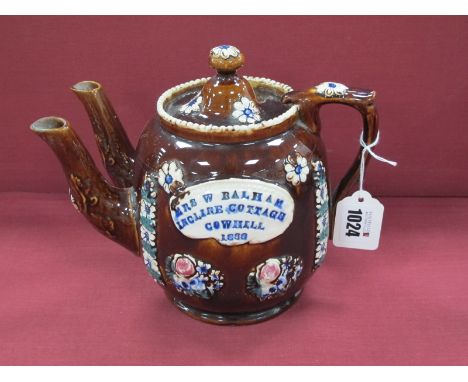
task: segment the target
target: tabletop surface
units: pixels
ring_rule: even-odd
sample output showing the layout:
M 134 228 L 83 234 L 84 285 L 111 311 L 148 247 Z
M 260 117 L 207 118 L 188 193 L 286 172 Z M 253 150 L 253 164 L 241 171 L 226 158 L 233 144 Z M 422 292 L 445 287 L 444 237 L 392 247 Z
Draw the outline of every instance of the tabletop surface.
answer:
M 336 248 L 331 245 L 326 261 L 306 286 L 300 299 L 290 310 L 271 320 L 260 324 L 240 327 L 221 327 L 198 322 L 185 316 L 170 304 L 163 292 L 146 273 L 142 260 L 100 236 L 74 209 L 63 194 L 0 193 L 0 365 L 333 365 L 451 365 L 468 363 L 468 238 L 468 198 L 381 198 L 386 208 L 380 249 L 371 252 Z

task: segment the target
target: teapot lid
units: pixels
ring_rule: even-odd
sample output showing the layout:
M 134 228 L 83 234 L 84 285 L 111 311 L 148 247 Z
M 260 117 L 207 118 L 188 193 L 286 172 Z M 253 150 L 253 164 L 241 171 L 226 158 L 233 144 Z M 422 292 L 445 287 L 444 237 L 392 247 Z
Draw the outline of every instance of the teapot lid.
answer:
M 174 87 L 162 94 L 157 103 L 157 110 L 162 120 L 173 127 L 214 134 L 221 133 L 246 133 L 256 130 L 276 127 L 280 125 L 290 124 L 291 120 L 297 118 L 298 106 L 282 103 L 281 99 L 284 94 L 293 90 L 290 86 L 268 79 L 255 77 L 242 77 L 237 74 L 237 70 L 241 68 L 245 61 L 244 55 L 235 47 L 231 45 L 221 45 L 211 49 L 209 56 L 209 65 L 216 70 L 217 74 L 210 78 L 204 78 L 188 82 Z

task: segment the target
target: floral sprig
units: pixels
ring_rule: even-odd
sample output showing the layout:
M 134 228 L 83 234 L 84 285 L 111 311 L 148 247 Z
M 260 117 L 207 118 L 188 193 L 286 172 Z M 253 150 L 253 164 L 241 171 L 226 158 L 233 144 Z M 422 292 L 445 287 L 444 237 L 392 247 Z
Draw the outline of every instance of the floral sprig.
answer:
M 256 266 L 256 268 L 250 272 L 247 278 L 247 290 L 261 300 L 266 300 L 285 293 L 293 283 L 297 281 L 303 270 L 303 262 L 301 258 L 295 258 L 291 256 L 284 256 L 276 258 L 270 258 Z
M 158 175 L 158 182 L 163 189 L 164 189 L 166 193 L 176 193 L 176 191 L 184 187 L 183 173 L 181 168 L 176 161 L 171 161 L 169 162 L 164 162 L 159 170 Z
M 329 98 L 336 97 L 342 98 L 347 94 L 348 88 L 348 87 L 342 84 L 334 82 L 323 82 L 315 87 L 318 94 L 323 95 L 321 96 Z
M 186 104 L 185 103 L 182 107 L 181 105 L 180 111 L 184 113 L 185 114 L 189 114 L 196 111 L 200 111 L 200 105 L 202 101 L 202 97 L 200 96 L 196 96 Z
M 314 262 L 315 266 L 319 266 L 324 260 L 327 250 L 329 234 L 329 197 L 327 181 L 325 170 L 325 168 L 322 161 L 318 160 L 316 161 L 311 161 L 311 165 L 313 169 L 313 175 L 316 191 L 316 243 L 315 260 Z
M 221 46 L 214 47 L 211 51 L 211 55 L 217 56 L 225 60 L 229 59 L 231 57 L 237 57 L 240 55 L 240 51 L 235 47 L 231 45 L 219 45 Z
M 140 241 L 143 260 L 147 270 L 151 277 L 162 286 L 164 283 L 157 259 L 156 232 L 156 196 L 155 177 L 153 173 L 146 173 L 141 190 L 140 211 Z
M 179 292 L 192 296 L 197 296 L 204 299 L 210 299 L 215 293 L 224 286 L 224 275 L 218 270 L 213 269 L 212 265 L 196 259 L 192 256 L 187 254 L 175 254 L 167 258 L 166 263 L 166 272 L 169 278 Z
M 303 156 L 296 152 L 295 155 L 288 155 L 284 162 L 284 169 L 286 173 L 286 177 L 287 181 L 291 183 L 294 187 L 302 183 L 306 182 L 308 174 L 310 170 L 306 160 Z
M 252 100 L 250 100 L 246 97 L 242 97 L 240 100 L 234 103 L 234 110 L 232 116 L 238 120 L 243 123 L 254 123 L 260 121 L 261 119 L 258 109 Z

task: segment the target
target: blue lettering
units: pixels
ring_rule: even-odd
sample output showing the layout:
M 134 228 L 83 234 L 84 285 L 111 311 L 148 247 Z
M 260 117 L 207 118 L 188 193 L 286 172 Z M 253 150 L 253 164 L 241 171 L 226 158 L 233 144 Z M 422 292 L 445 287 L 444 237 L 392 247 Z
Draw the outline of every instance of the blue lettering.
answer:
M 213 196 L 214 195 L 210 193 L 208 194 L 204 194 L 203 197 L 206 203 L 212 202 Z
M 181 231 L 191 225 L 203 224 L 206 231 L 213 231 L 218 230 L 226 232 L 222 241 L 236 241 L 240 240 L 245 241 L 247 236 L 246 231 L 251 230 L 266 230 L 268 223 L 268 219 L 276 220 L 280 222 L 284 222 L 288 216 L 285 210 L 287 200 L 276 197 L 273 194 L 250 190 L 237 190 L 236 189 L 215 193 L 207 193 L 189 198 L 185 199 L 186 203 L 182 203 L 174 208 L 173 213 L 174 221 L 177 227 Z M 258 218 L 252 216 L 252 220 L 231 220 L 229 215 L 236 214 L 247 214 L 258 216 Z M 202 220 L 209 220 L 210 215 L 219 215 L 219 220 L 212 221 L 205 224 Z M 221 204 L 213 205 L 219 198 L 223 201 Z M 228 201 L 238 199 L 233 203 L 228 203 Z M 229 234 L 234 230 L 239 230 L 234 234 Z M 252 204 L 248 204 L 245 200 L 252 201 Z M 238 215 L 241 219 L 244 215 Z
M 254 213 L 255 206 L 251 205 L 247 205 L 247 213 L 251 214 L 255 214 Z
M 227 241 L 240 240 L 247 241 L 248 237 L 248 234 L 246 233 L 238 233 L 232 234 L 221 234 L 221 241 L 225 242 Z
M 277 199 L 275 203 L 275 207 L 281 209 L 283 209 L 283 206 L 284 200 L 280 199 Z
M 223 220 L 221 222 L 224 230 L 225 229 L 229 229 L 231 225 L 232 221 L 233 220 Z
M 252 200 L 260 202 L 262 201 L 262 193 L 254 192 L 253 191 L 253 195 Z
M 182 224 L 181 223 L 180 221 L 176 221 L 177 226 L 179 230 L 181 230 L 186 226 Z
M 240 220 L 234 220 L 234 224 L 232 228 L 235 229 L 243 228 L 242 227 L 242 221 Z

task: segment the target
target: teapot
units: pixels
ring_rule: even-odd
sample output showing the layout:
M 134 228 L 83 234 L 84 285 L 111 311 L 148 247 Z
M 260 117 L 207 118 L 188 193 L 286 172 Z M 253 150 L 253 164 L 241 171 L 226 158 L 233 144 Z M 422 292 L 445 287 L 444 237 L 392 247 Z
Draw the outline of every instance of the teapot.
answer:
M 71 88 L 83 105 L 89 115 L 101 156 L 112 184 L 98 171 L 93 160 L 68 121 L 58 117 L 45 117 L 34 122 L 30 128 L 52 148 L 61 163 L 68 180 L 70 199 L 77 210 L 104 235 L 122 245 L 141 258 L 150 277 L 163 288 L 170 301 L 180 310 L 193 318 L 216 324 L 250 324 L 272 318 L 290 307 L 299 297 L 305 283 L 321 265 L 325 257 L 336 205 L 357 181 L 362 148 L 331 197 L 328 176 L 325 146 L 321 136 L 320 108 L 326 104 L 344 104 L 356 109 L 363 117 L 363 141 L 370 145 L 377 136 L 378 123 L 374 91 L 349 87 L 336 82 L 324 82 L 305 91 L 294 91 L 289 85 L 265 78 L 242 76 L 237 73 L 244 63 L 245 56 L 233 45 L 219 45 L 209 52 L 209 64 L 216 71 L 212 77 L 196 79 L 176 86 L 164 92 L 157 101 L 155 116 L 147 123 L 135 150 L 100 83 L 92 81 L 79 82 Z

